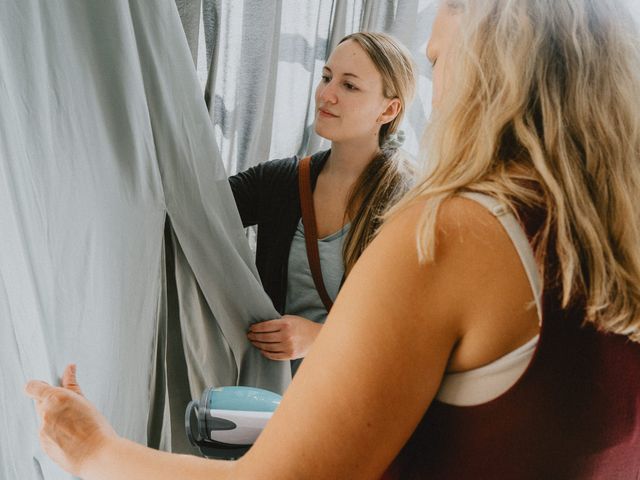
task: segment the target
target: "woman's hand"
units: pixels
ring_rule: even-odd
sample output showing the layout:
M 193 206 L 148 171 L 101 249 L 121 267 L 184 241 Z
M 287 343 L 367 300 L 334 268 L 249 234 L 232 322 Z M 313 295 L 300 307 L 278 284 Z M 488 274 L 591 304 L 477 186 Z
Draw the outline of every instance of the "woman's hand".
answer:
M 40 432 L 40 440 L 44 451 L 58 464 L 73 475 L 81 476 L 83 466 L 89 457 L 97 453 L 107 440 L 118 437 L 107 421 L 89 401 L 84 397 L 76 380 L 76 365 L 70 365 L 65 369 L 62 379 L 62 387 L 54 387 L 42 381 L 29 381 L 25 388 L 26 394 L 35 400 L 37 411 L 42 421 Z
M 292 315 L 284 315 L 283 318 L 252 324 L 247 335 L 252 344 L 266 357 L 273 360 L 288 360 L 301 358 L 307 355 L 310 348 L 323 325 L 301 317 Z

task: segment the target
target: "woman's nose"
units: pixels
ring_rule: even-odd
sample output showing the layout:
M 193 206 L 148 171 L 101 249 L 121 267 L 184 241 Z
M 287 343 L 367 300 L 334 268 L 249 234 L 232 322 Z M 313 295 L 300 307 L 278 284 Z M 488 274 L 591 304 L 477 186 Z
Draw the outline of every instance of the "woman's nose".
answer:
M 337 102 L 336 87 L 333 81 L 330 81 L 320 87 L 319 98 L 324 103 L 330 103 L 334 104 Z

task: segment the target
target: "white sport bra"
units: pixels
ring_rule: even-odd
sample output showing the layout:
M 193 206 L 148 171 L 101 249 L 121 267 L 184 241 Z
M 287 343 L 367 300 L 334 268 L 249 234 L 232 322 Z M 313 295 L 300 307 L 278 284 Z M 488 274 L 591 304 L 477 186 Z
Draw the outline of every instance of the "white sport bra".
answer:
M 460 406 L 472 406 L 488 402 L 500 396 L 515 384 L 527 368 L 535 352 L 539 338 L 538 334 L 523 345 L 487 365 L 468 371 L 445 374 L 436 397 L 440 402 Z M 487 208 L 501 223 L 514 245 L 525 269 L 534 297 L 540 325 L 542 320 L 541 299 L 541 280 L 532 248 L 525 232 L 515 217 L 507 208 L 492 197 L 476 193 L 464 193 L 463 196 L 479 203 Z

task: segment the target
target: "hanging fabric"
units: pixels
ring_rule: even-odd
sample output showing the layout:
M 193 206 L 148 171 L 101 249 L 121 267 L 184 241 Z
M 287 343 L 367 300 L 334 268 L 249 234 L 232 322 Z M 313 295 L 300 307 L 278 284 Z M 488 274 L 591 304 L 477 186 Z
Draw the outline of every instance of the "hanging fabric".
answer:
M 141 1 L 78 2 L 70 0 L 2 0 L 0 22 L 0 228 L 0 460 L 0 480 L 70 479 L 47 459 L 38 446 L 37 417 L 31 401 L 21 393 L 24 383 L 33 377 L 55 383 L 66 364 L 75 361 L 84 391 L 123 436 L 146 444 L 148 423 L 161 420 L 163 414 L 149 416 L 153 393 L 167 376 L 162 371 L 162 339 L 171 333 L 170 312 L 178 312 L 189 380 L 199 388 L 211 383 L 251 385 L 282 392 L 289 380 L 288 362 L 266 361 L 246 340 L 245 333 L 250 322 L 278 317 L 259 281 L 228 184 L 175 3 L 171 0 Z M 175 271 L 167 270 L 163 256 L 172 255 Z M 163 243 L 166 228 L 172 243 Z

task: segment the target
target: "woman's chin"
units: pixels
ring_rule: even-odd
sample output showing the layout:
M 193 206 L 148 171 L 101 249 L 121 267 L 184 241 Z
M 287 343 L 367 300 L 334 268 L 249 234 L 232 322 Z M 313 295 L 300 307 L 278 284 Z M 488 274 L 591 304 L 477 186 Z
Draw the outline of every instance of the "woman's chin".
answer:
M 335 133 L 330 130 L 332 129 L 327 128 L 322 125 L 318 125 L 318 121 L 316 121 L 314 125 L 314 130 L 317 135 L 321 137 L 330 141 L 334 141 Z

